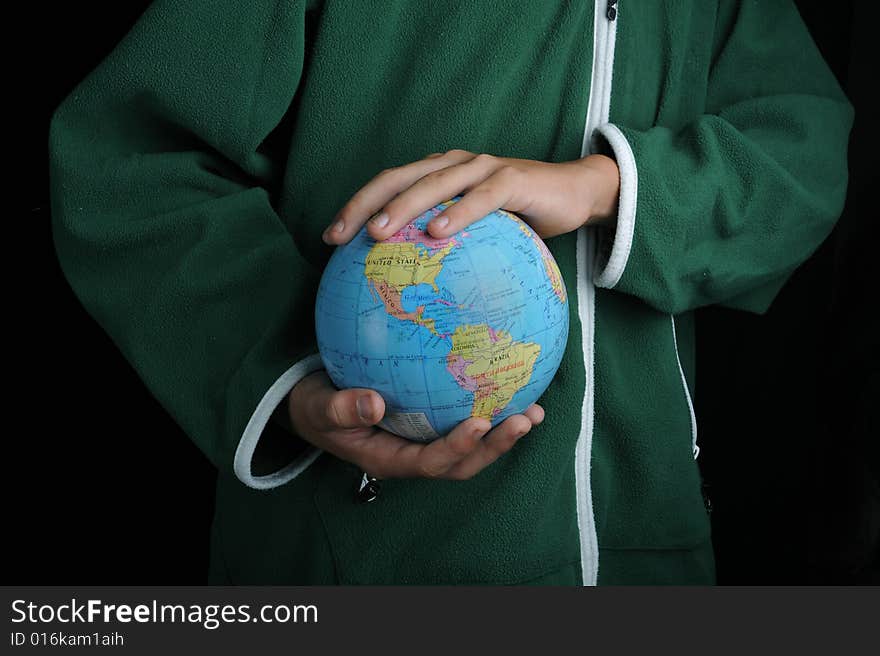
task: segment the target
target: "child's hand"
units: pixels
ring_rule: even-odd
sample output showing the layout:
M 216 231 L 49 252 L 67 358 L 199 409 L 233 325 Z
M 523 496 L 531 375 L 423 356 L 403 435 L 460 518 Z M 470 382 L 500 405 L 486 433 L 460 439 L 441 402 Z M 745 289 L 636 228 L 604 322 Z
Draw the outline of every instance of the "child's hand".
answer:
M 357 192 L 340 211 L 322 236 L 326 243 L 336 245 L 349 242 L 367 221 L 367 231 L 374 239 L 381 240 L 392 235 L 414 218 L 440 203 L 460 194 L 463 198 L 429 223 L 428 231 L 435 238 L 446 237 L 500 208 L 516 213 L 531 225 L 542 239 L 572 231 L 586 223 L 596 224 L 609 221 L 616 215 L 619 190 L 619 172 L 615 161 L 603 155 L 592 155 L 571 162 L 555 163 L 474 154 L 464 150 L 453 150 L 443 154 L 429 155 L 423 160 L 383 171 Z
M 545 411 L 535 403 L 523 414 L 511 416 L 490 431 L 490 421 L 474 417 L 461 423 L 449 435 L 426 444 L 409 441 L 374 426 L 383 417 L 385 410 L 384 401 L 377 392 L 366 389 L 336 390 L 326 373 L 321 371 L 306 377 L 295 386 L 288 396 L 288 409 L 292 426 L 297 435 L 319 448 L 356 465 L 369 475 L 379 478 L 435 478 L 465 480 L 475 475 L 510 449 L 518 439 L 543 420 Z

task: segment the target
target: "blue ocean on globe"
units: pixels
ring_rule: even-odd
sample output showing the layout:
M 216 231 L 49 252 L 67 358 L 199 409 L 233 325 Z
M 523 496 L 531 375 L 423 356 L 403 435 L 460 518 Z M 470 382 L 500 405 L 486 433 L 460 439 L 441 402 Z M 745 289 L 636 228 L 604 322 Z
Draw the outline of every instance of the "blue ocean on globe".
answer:
M 427 223 L 455 201 L 457 197 L 427 211 L 388 239 L 377 243 L 363 228 L 351 242 L 336 248 L 324 271 L 318 291 L 315 316 L 318 350 L 329 377 L 338 388 L 370 388 L 379 392 L 387 404 L 382 428 L 411 440 L 430 441 L 446 434 L 468 417 L 483 417 L 495 424 L 533 404 L 547 388 L 561 363 L 568 335 L 569 311 L 564 281 L 549 249 L 527 224 L 509 212 L 497 210 L 448 238 L 435 239 L 426 232 Z

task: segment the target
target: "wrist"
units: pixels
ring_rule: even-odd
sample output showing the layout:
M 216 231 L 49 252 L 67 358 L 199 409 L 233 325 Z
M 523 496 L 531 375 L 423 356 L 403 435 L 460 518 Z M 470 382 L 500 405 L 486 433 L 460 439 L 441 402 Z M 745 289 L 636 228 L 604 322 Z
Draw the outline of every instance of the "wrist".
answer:
M 584 187 L 588 194 L 587 203 L 589 210 L 585 225 L 593 225 L 612 226 L 616 221 L 620 189 L 620 173 L 616 162 L 613 158 L 600 154 L 592 154 L 580 160 L 587 173 L 587 182 Z

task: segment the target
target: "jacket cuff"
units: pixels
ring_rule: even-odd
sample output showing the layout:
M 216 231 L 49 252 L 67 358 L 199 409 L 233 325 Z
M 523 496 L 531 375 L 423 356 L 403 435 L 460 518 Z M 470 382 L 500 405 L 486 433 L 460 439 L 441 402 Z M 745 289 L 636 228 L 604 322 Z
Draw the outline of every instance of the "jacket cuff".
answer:
M 635 225 L 638 185 L 638 173 L 632 149 L 623 132 L 614 124 L 608 123 L 597 127 L 592 137 L 594 144 L 604 140 L 597 152 L 605 151 L 615 159 L 620 173 L 620 188 L 616 229 L 599 229 L 599 242 L 595 285 L 605 288 L 614 288 L 620 280 L 627 265 L 632 247 Z
M 267 475 L 255 475 L 253 471 L 254 454 L 266 427 L 275 410 L 284 400 L 296 384 L 307 375 L 324 367 L 319 355 L 315 354 L 306 357 L 295 364 L 281 375 L 262 397 L 246 426 L 234 455 L 233 466 L 235 475 L 247 486 L 257 489 L 269 489 L 280 486 L 292 480 L 308 468 L 322 452 L 318 449 L 311 446 L 286 465 Z

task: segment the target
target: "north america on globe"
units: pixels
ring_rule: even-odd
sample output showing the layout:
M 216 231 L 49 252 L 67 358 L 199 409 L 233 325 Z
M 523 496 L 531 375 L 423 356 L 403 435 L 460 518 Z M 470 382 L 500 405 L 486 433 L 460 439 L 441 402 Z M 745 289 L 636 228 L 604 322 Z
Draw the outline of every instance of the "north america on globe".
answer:
M 337 248 L 323 273 L 316 304 L 316 329 L 320 358 L 337 388 L 366 387 L 380 392 L 387 406 L 381 427 L 409 439 L 429 441 L 445 434 L 468 417 L 483 417 L 494 425 L 534 403 L 550 383 L 559 366 L 567 339 L 569 318 L 565 286 L 555 260 L 546 245 L 521 218 L 499 209 L 448 238 L 435 239 L 426 232 L 427 223 L 457 199 L 453 199 L 429 210 L 389 238 L 378 243 L 363 230 L 347 245 Z

